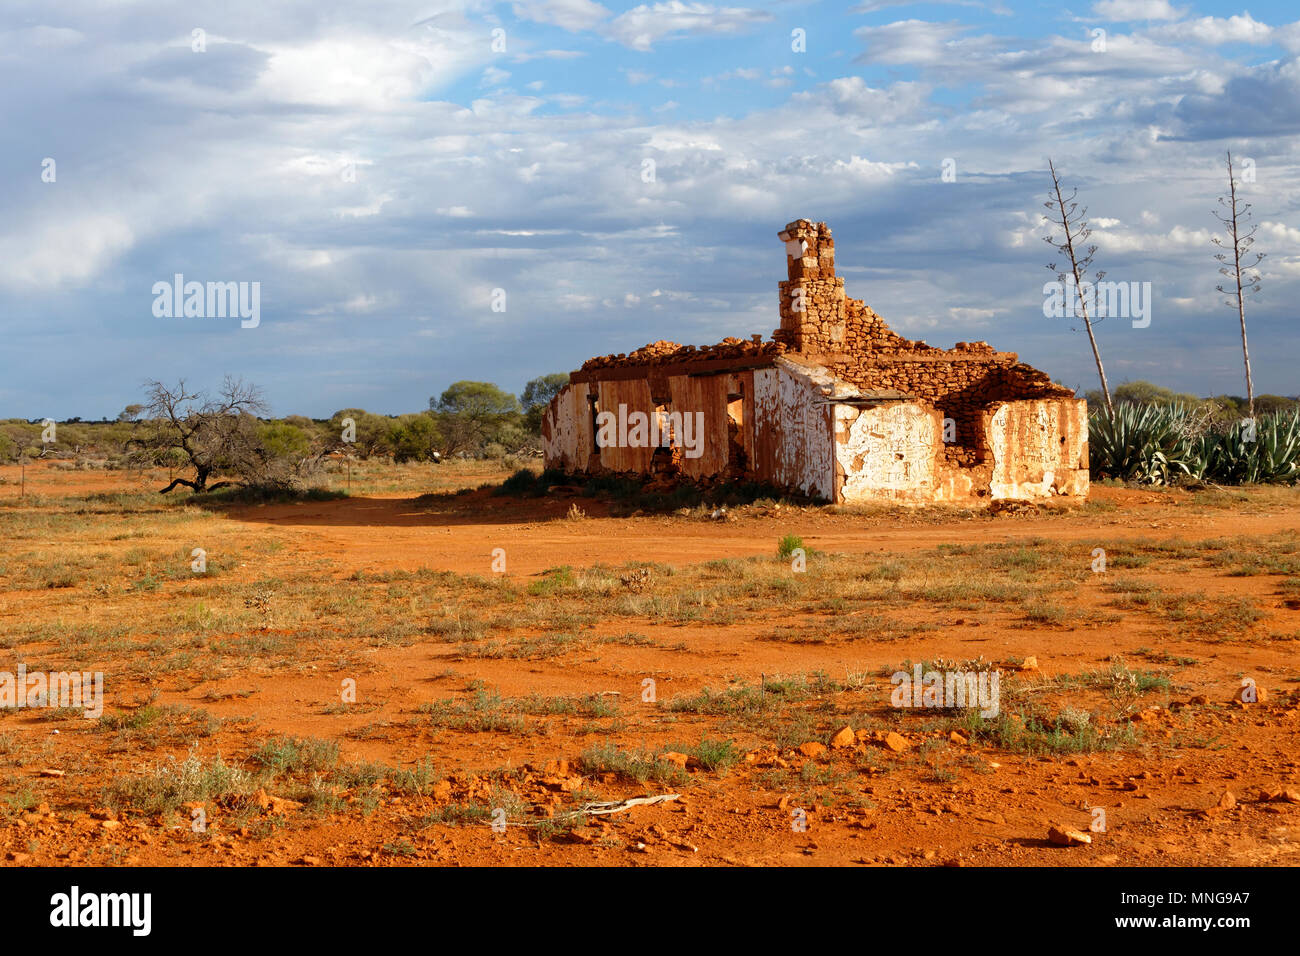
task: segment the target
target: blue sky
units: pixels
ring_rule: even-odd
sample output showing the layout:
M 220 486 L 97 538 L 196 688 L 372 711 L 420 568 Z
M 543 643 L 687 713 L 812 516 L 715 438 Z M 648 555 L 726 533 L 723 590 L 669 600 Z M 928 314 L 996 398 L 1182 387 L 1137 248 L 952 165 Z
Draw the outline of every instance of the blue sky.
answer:
M 476 3 L 234 0 L 218 3 L 8 1 L 0 10 L 0 178 L 0 417 L 112 417 L 153 377 L 212 388 L 228 373 L 262 385 L 275 413 L 325 416 L 344 406 L 389 413 L 416 410 L 456 379 L 482 379 L 518 392 L 527 379 L 660 339 L 699 344 L 773 330 L 785 254 L 775 232 L 795 217 L 829 221 L 849 295 L 865 300 L 899 332 L 940 346 L 982 338 L 1078 388 L 1096 387 L 1084 335 L 1041 313 L 1051 251 L 1040 239 L 1049 154 L 1088 206 L 1107 278 L 1152 283 L 1155 313 L 1147 329 L 1108 318 L 1098 332 L 1111 384 L 1141 377 L 1198 394 L 1244 391 L 1235 315 L 1216 292 L 1214 200 L 1224 191 L 1223 152 L 1254 161 L 1255 182 L 1242 184 L 1258 226 L 1265 285 L 1248 310 L 1257 391 L 1296 394 L 1300 350 L 1300 23 L 1289 5 L 1107 0 L 1067 7 L 1054 3 L 628 3 L 563 0 Z M 187 280 L 261 283 L 261 325 L 241 329 L 238 318 L 156 318 L 152 286 L 180 272 Z M 506 290 L 506 311 L 491 310 L 493 289 Z M 944 159 L 955 161 L 955 182 L 941 180 Z M 55 160 L 54 182 L 42 180 L 44 159 Z

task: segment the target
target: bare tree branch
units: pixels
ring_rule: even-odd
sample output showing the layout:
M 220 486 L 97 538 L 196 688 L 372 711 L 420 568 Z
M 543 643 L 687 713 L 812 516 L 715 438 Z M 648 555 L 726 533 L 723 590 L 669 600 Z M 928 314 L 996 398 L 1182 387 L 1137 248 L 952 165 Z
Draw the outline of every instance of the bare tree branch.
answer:
M 1254 419 L 1254 395 L 1245 316 L 1245 296 L 1260 291 L 1262 277 L 1257 268 L 1266 254 L 1250 251 L 1258 226 L 1249 224 L 1251 204 L 1239 200 L 1230 150 L 1226 155 L 1230 194 L 1217 200 L 1226 212 L 1226 216 L 1215 209 L 1214 215 L 1224 225 L 1228 241 L 1214 236 L 1211 241 L 1218 247 L 1230 251 L 1217 253 L 1214 258 L 1222 264 L 1218 271 L 1230 281 L 1230 288 L 1219 284 L 1215 289 L 1226 296 L 1225 303 L 1236 308 L 1238 313 L 1247 387 L 1248 416 Z
M 1053 215 L 1043 217 L 1054 228 L 1059 223 L 1064 235 L 1058 238 L 1054 233 L 1042 238 L 1069 260 L 1070 271 L 1058 270 L 1056 262 L 1047 266 L 1055 273 L 1062 284 L 1068 286 L 1067 275 L 1073 278 L 1075 296 L 1078 302 L 1078 314 L 1082 317 L 1092 350 L 1108 412 L 1113 413 L 1114 409 L 1111 395 L 1092 324 L 1105 316 L 1089 316 L 1088 303 L 1083 291 L 1097 246 L 1093 245 L 1084 247 L 1091 235 L 1087 219 L 1087 209 L 1076 202 L 1077 188 L 1066 198 L 1053 163 L 1049 157 L 1049 169 L 1054 183 L 1048 200 L 1044 205 Z M 1105 273 L 1100 271 L 1095 274 L 1098 283 L 1104 278 Z

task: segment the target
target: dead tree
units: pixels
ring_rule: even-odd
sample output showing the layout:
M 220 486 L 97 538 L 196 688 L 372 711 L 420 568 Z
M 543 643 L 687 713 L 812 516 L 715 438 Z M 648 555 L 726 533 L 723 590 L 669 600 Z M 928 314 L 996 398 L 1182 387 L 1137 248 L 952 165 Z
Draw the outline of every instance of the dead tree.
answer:
M 1246 294 L 1258 292 L 1261 286 L 1261 274 L 1256 269 L 1266 254 L 1250 252 L 1258 226 L 1250 225 L 1250 203 L 1239 201 L 1230 150 L 1227 154 L 1227 166 L 1229 178 L 1229 195 L 1218 200 L 1226 211 L 1225 215 L 1216 210 L 1215 215 L 1224 226 L 1228 241 L 1215 237 L 1211 240 L 1218 248 L 1230 251 L 1217 253 L 1215 257 L 1221 264 L 1219 272 L 1230 280 L 1231 286 L 1218 285 L 1216 290 L 1228 296 L 1226 304 L 1236 307 L 1239 320 L 1245 370 L 1249 419 L 1254 419 L 1253 381 L 1248 346 L 1244 303 Z
M 174 388 L 157 381 L 147 383 L 146 415 L 153 427 L 147 445 L 155 456 L 179 455 L 194 472 L 194 478 L 175 477 L 160 493 L 166 494 L 178 486 L 185 486 L 198 493 L 230 485 L 229 481 L 207 484 L 215 475 L 226 474 L 246 478 L 257 473 L 263 458 L 257 432 L 257 415 L 265 413 L 266 408 L 256 387 L 227 377 L 216 399 L 210 399 L 200 392 L 190 392 L 182 379 Z
M 1042 238 L 1069 260 L 1069 273 L 1052 262 L 1047 266 L 1064 286 L 1068 286 L 1067 276 L 1073 276 L 1075 297 L 1088 337 L 1098 372 L 1107 409 L 1113 416 L 1114 410 L 1111 395 L 1093 328 L 1094 320 L 1099 321 L 1101 316 L 1090 316 L 1084 290 L 1088 272 L 1097 248 L 1094 244 L 1080 251 L 1091 235 L 1087 219 L 1087 209 L 1076 202 L 1077 188 L 1072 192 L 1070 197 L 1064 197 L 1059 178 L 1049 157 L 1049 167 L 1053 181 L 1053 187 L 1044 206 L 1053 213 L 1043 218 L 1054 228 L 1059 224 L 1064 232 L 1059 238 L 1053 233 Z M 1103 279 L 1105 272 L 1096 272 L 1097 283 Z

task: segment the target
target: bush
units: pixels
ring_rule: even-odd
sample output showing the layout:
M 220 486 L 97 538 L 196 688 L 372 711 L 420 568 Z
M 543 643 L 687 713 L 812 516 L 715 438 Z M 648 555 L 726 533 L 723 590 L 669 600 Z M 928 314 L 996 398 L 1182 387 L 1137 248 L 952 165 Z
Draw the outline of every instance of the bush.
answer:
M 778 557 L 782 559 L 790 558 L 796 550 L 804 549 L 804 543 L 801 537 L 791 534 L 787 534 L 781 538 L 778 544 Z

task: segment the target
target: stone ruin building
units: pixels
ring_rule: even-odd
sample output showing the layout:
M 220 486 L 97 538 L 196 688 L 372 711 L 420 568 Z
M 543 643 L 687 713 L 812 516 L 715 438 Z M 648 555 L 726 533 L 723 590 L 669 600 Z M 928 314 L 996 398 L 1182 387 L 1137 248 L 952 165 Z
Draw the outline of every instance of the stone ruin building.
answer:
M 980 341 L 942 349 L 898 336 L 862 301 L 846 297 L 843 278 L 835 275 L 833 239 L 826 224 L 799 219 L 777 234 L 785 245 L 789 279 L 780 283 L 780 326 L 768 341 L 727 338 L 717 345 L 700 348 L 659 341 L 631 353 L 588 359 L 545 410 L 542 431 L 546 466 L 576 475 L 614 473 L 700 481 L 757 480 L 788 492 L 828 501 L 970 502 L 1086 495 L 1089 486 L 1086 403 L 1039 371 Z M 601 424 L 635 411 L 659 424 L 648 441 L 634 429 L 616 433 Z M 686 414 L 702 427 L 688 455 L 681 433 Z

